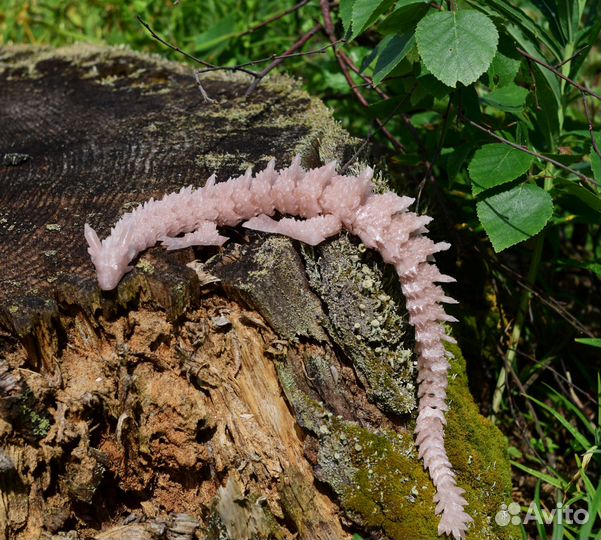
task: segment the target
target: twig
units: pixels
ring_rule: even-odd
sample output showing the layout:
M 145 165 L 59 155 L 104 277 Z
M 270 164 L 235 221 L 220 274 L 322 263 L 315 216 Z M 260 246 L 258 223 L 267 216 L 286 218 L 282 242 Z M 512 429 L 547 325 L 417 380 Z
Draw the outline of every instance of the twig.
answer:
M 588 105 L 588 100 L 586 94 L 582 91 L 581 91 L 584 107 L 585 116 L 588 124 L 588 128 L 591 138 L 592 147 L 597 155 L 601 158 L 601 152 L 597 144 L 594 133 L 593 120 L 591 116 L 590 111 Z
M 212 70 L 216 70 L 220 69 L 230 71 L 238 71 L 243 72 L 253 77 L 258 76 L 255 72 L 248 70 L 241 66 L 223 67 L 217 66 L 206 61 L 198 58 L 191 54 L 168 42 L 155 33 L 148 23 L 147 23 L 139 16 L 137 16 L 138 21 L 146 28 L 153 38 L 169 48 L 191 60 Z
M 508 368 L 514 369 L 515 358 L 520 339 L 523 326 L 526 320 L 526 316 L 531 296 L 528 290 L 523 290 L 520 295 L 519 303 L 515 320 L 510 337 L 503 365 L 499 372 L 492 400 L 491 412 L 491 420 L 494 422 L 500 409 L 502 400 L 506 387 Z M 544 239 L 544 231 L 541 231 L 536 238 L 535 247 L 533 252 L 527 277 L 527 282 L 530 286 L 534 285 L 537 276 L 542 254 Z
M 475 128 L 487 134 L 496 140 L 516 149 L 533 156 L 541 160 L 551 164 L 574 175 L 584 182 L 588 184 L 595 189 L 597 188 L 597 182 L 593 179 L 567 166 L 552 158 L 543 155 L 537 152 L 531 150 L 524 146 L 512 142 L 498 135 L 491 129 L 481 125 L 468 118 L 460 111 L 459 111 L 458 115 L 462 122 L 466 123 Z
M 561 305 L 558 301 L 551 297 L 547 297 L 525 281 L 523 276 L 499 260 L 496 260 L 495 263 L 499 268 L 512 275 L 518 285 L 529 292 L 532 296 L 551 309 L 570 324 L 577 331 L 590 337 L 595 337 L 595 334 L 587 328 L 575 317 L 564 308 Z
M 296 52 L 314 36 L 318 32 L 322 29 L 321 25 L 318 25 L 302 37 L 284 53 L 280 55 L 272 55 L 262 59 L 254 60 L 234 66 L 219 66 L 201 59 L 168 42 L 162 38 L 138 15 L 137 19 L 148 31 L 152 37 L 167 47 L 181 54 L 187 58 L 205 67 L 195 71 L 194 76 L 202 96 L 205 101 L 210 103 L 215 102 L 208 95 L 203 87 L 199 76 L 204 73 L 216 71 L 222 71 L 241 72 L 251 76 L 254 80 L 245 93 L 245 97 L 248 97 L 256 88 L 267 74 L 286 59 L 297 56 L 303 56 L 322 53 L 332 47 L 337 45 L 338 42 L 332 43 L 314 50 L 303 52 Z M 264 63 L 271 62 L 268 66 L 259 72 L 252 71 L 246 67 Z M 297 9 L 308 2 L 308 0 L 297 4 Z
M 374 135 L 376 131 L 372 126 L 367 136 L 363 141 L 359 147 L 355 152 L 349 159 L 340 169 L 340 173 L 343 174 L 361 153 L 370 142 Z M 398 103 L 390 113 L 382 122 L 385 125 L 395 116 L 399 108 L 403 106 L 408 98 L 410 97 L 411 93 L 410 91 L 403 100 Z
M 518 47 L 517 50 L 521 55 L 538 64 L 544 67 L 582 92 L 592 96 L 601 101 L 601 95 L 597 94 L 592 90 L 587 87 L 580 84 L 566 76 L 562 74 L 559 70 L 547 63 L 531 55 L 525 51 Z
M 322 24 L 317 24 L 296 42 L 282 55 L 275 58 L 272 62 L 256 75 L 255 79 L 245 93 L 245 98 L 251 95 L 260 83 L 263 78 L 271 71 L 289 57 L 304 46 L 309 41 L 320 31 L 322 30 Z
M 554 456 L 549 451 L 544 433 L 535 410 L 522 383 L 511 364 L 507 361 L 506 367 L 508 370 L 520 392 L 525 399 L 525 403 L 530 413 L 535 430 L 537 433 L 541 442 L 545 449 L 548 462 L 554 467 Z
M 453 98 L 450 94 L 446 110 L 444 116 L 443 124 L 438 143 L 432 160 L 428 160 L 424 176 L 419 186 L 417 197 L 416 196 L 415 211 L 417 212 L 419 208 L 422 192 L 427 180 L 432 178 L 433 167 L 439 159 L 446 136 L 448 129 L 449 121 Z
M 355 85 L 349 72 L 349 68 L 341 55 L 341 51 L 339 51 L 334 47 L 334 53 L 345 78 L 349 86 L 357 98 L 359 102 L 363 107 L 368 108 L 369 104 L 361 92 Z M 331 17 L 330 6 L 328 0 L 320 0 L 320 4 L 324 20 L 324 29 L 331 43 L 333 44 L 338 42 L 335 35 L 333 22 Z M 397 150 L 405 153 L 405 146 L 393 136 L 380 119 L 376 118 L 375 121 L 381 131 Z
M 206 91 L 202 85 L 202 83 L 200 77 L 200 71 L 196 70 L 195 69 L 194 74 L 195 80 L 200 91 L 201 95 L 205 102 L 209 103 L 213 103 L 216 101 L 215 100 L 209 97 Z
M 372 79 L 363 73 L 361 71 L 347 54 L 340 50 L 343 59 L 351 70 L 357 75 L 364 80 L 366 85 L 375 91 L 382 99 L 387 100 L 391 98 L 375 84 Z M 417 143 L 424 160 L 427 163 L 426 153 L 421 136 L 411 121 L 407 114 L 403 113 L 402 116 L 404 124 L 412 133 Z M 415 86 L 408 92 L 407 96 L 410 96 L 415 87 Z M 404 99 L 402 103 L 406 103 Z M 395 111 L 399 108 L 395 107 Z
M 300 9 L 306 5 L 310 0 L 303 0 L 291 8 L 290 8 L 274 16 L 239 34 L 239 37 L 251 34 L 260 29 Z
M 570 62 L 588 48 L 588 45 L 582 47 L 578 50 L 572 55 L 568 58 L 559 63 L 554 66 L 557 69 L 566 64 Z
M 273 54 L 267 57 L 255 60 L 253 60 L 240 64 L 238 64 L 234 67 L 237 69 L 253 66 L 282 58 L 283 59 L 293 58 L 294 57 L 307 56 L 324 53 L 334 45 L 328 44 L 321 47 L 303 52 L 289 52 L 279 55 Z M 218 66 L 216 65 L 199 70 L 200 73 L 222 70 L 228 70 L 235 69 L 231 66 Z M 250 71 L 250 74 L 254 77 L 258 77 L 259 73 Z M 341 42 L 339 41 L 334 46 Z

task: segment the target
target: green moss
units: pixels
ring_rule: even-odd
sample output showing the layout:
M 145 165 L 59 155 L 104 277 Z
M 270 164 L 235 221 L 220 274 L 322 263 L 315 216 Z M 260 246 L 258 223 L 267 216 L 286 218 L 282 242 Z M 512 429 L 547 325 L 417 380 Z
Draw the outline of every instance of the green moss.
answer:
M 36 400 L 31 390 L 28 387 L 19 399 L 19 405 L 22 421 L 35 437 L 42 440 L 49 432 L 51 425 L 51 418 L 46 412 L 38 413 L 34 408 Z
M 432 500 L 434 493 L 433 488 L 426 473 L 417 461 L 412 438 L 410 434 L 387 431 L 375 433 L 354 424 L 344 423 L 334 436 L 342 443 L 337 454 L 345 453 L 346 466 L 352 470 L 348 483 L 337 485 L 342 507 L 364 528 L 382 530 L 388 537 L 397 539 L 410 538 L 432 538 L 436 536 L 436 522 Z M 319 461 L 332 457 L 326 451 Z
M 282 364 L 278 370 L 285 394 L 292 406 L 300 425 L 319 439 L 317 478 L 330 486 L 338 498 L 341 507 L 360 532 L 381 534 L 394 539 L 436 538 L 438 521 L 433 501 L 434 487 L 418 456 L 411 431 L 401 429 L 397 431 L 362 426 L 333 415 L 320 403 L 312 399 L 299 388 L 291 369 Z M 501 433 L 487 420 L 481 417 L 468 389 L 464 360 L 458 348 L 451 347 L 455 356 L 450 374 L 448 426 L 446 432 L 446 445 L 450 460 L 457 474 L 458 484 L 466 490 L 467 510 L 474 520 L 468 532 L 468 538 L 481 539 L 514 538 L 520 535 L 514 527 L 498 527 L 493 519 L 503 503 L 511 499 L 511 477 L 505 442 Z
M 480 415 L 478 408 L 469 391 L 464 359 L 458 347 L 451 345 L 447 347 L 455 356 L 449 376 L 448 400 L 450 407 L 447 417 L 448 424 L 446 429 L 445 444 L 449 458 L 456 471 L 459 485 L 466 489 L 466 498 L 469 504 L 468 510 L 475 522 L 471 530 L 480 530 L 485 537 L 502 538 L 519 538 L 519 531 L 513 526 L 499 527 L 494 519 L 502 504 L 511 501 L 511 473 L 507 453 L 507 443 L 501 432 L 487 419 Z
M 147 274 L 154 274 L 155 270 L 154 266 L 151 262 L 147 260 L 142 258 L 136 265 L 136 267 L 140 269 L 143 272 Z

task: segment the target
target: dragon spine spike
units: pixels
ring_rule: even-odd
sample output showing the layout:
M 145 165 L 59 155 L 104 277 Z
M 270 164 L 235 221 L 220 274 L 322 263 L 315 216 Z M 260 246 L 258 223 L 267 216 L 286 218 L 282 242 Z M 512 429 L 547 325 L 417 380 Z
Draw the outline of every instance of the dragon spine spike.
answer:
M 263 171 L 253 174 L 250 167 L 242 176 L 217 184 L 213 174 L 201 188 L 188 187 L 157 200 L 152 199 L 131 212 L 124 214 L 111 230 L 111 234 L 101 242 L 92 228 L 86 223 L 84 231 L 101 290 L 112 290 L 130 268 L 129 263 L 137 254 L 161 241 L 168 250 L 195 245 L 221 245 L 228 239 L 218 233 L 217 226 L 235 226 L 242 223 L 245 228 L 285 235 L 314 246 L 345 229 L 359 237 L 366 246 L 378 250 L 384 261 L 395 266 L 407 303 L 410 322 L 416 330 L 419 410 L 415 429 L 417 446 L 436 488 L 436 513 L 441 515 L 438 532 L 459 539 L 463 538 L 472 519 L 464 510 L 466 504 L 445 450 L 444 441 L 447 377 L 450 353 L 444 348 L 443 341 L 455 342 L 445 334 L 443 323 L 457 320 L 445 312 L 441 304 L 454 302 L 435 282 L 448 283 L 456 280 L 441 273 L 432 262 L 432 254 L 450 248 L 447 242 L 435 243 L 424 235 L 431 218 L 407 211 L 414 199 L 391 193 L 375 194 L 372 182 L 373 170 L 367 167 L 357 176 L 337 175 L 334 162 L 306 171 L 301 167 L 301 159 L 297 155 L 289 167 L 277 171 L 273 159 Z M 277 213 L 290 216 L 277 221 L 271 218 Z

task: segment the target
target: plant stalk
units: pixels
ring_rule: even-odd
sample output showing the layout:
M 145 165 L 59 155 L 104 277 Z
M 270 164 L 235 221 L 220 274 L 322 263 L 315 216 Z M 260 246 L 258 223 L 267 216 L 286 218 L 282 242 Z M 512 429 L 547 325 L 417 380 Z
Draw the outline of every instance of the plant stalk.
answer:
M 534 284 L 540 265 L 544 243 L 545 231 L 544 229 L 536 237 L 534 249 L 528 272 L 526 281 L 528 288 L 524 289 L 521 293 L 515 322 L 510 337 L 506 354 L 504 359 L 504 363 L 500 370 L 493 395 L 490 419 L 495 422 L 497 413 L 499 412 L 506 384 L 508 368 L 515 369 L 515 360 L 523 326 L 531 297 L 530 290 Z M 549 165 L 545 172 L 544 190 L 549 191 L 553 186 L 552 169 Z
M 492 405 L 492 413 L 490 418 L 494 423 L 497 413 L 499 412 L 506 384 L 508 366 L 514 367 L 516 354 L 531 296 L 529 289 L 524 289 L 521 294 L 516 318 L 509 341 L 504 363 L 499 373 L 493 396 Z M 532 286 L 536 279 L 541 260 L 544 241 L 544 230 L 537 237 L 527 277 L 527 285 Z

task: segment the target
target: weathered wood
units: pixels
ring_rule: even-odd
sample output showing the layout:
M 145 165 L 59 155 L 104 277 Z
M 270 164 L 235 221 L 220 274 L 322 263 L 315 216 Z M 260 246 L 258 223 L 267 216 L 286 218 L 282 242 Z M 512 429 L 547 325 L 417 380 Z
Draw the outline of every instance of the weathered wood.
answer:
M 416 455 L 411 432 L 415 401 L 411 335 L 407 335 L 398 287 L 386 277 L 381 262 L 345 235 L 312 249 L 284 239 L 233 229 L 224 249 L 190 249 L 168 253 L 158 247 L 145 252 L 114 293 L 99 293 L 83 239 L 83 223 L 89 221 L 103 237 L 119 215 L 133 204 L 190 183 L 199 185 L 214 171 L 220 181 L 275 156 L 282 165 L 300 152 L 306 167 L 350 154 L 354 143 L 334 122 L 326 108 L 285 77 L 268 80 L 247 101 L 242 97 L 249 81 L 241 77 L 212 75 L 202 83 L 216 103 L 204 103 L 188 68 L 124 50 L 84 47 L 57 50 L 7 46 L 0 51 L 0 392 L 0 537 L 27 538 L 67 534 L 99 538 L 346 538 L 354 534 L 394 538 L 434 537 L 436 528 L 431 483 Z M 469 395 L 460 353 L 455 349 L 447 446 L 475 519 L 473 537 L 498 538 L 512 533 L 496 526 L 492 518 L 510 492 L 509 470 L 502 436 L 479 415 Z

